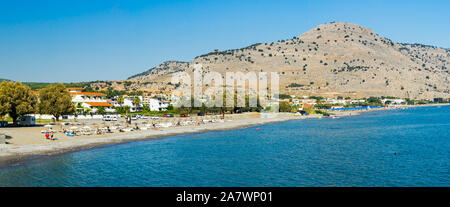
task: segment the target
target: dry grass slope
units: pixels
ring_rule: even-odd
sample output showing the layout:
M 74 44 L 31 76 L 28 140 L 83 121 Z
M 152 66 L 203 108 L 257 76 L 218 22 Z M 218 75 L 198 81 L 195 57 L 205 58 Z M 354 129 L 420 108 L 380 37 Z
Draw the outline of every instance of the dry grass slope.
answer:
M 130 89 L 148 91 L 169 91 L 175 87 L 170 81 L 172 74 L 183 71 L 191 73 L 193 70 L 192 66 L 197 63 L 203 64 L 203 71 L 230 72 L 277 72 L 280 76 L 280 87 L 281 93 L 300 95 L 318 95 L 330 97 L 341 96 L 359 97 L 378 96 L 393 96 L 418 99 L 438 97 L 450 98 L 450 50 L 427 45 L 396 43 L 386 38 L 381 37 L 370 29 L 354 24 L 336 22 L 320 25 L 301 35 L 291 39 L 268 43 L 261 43 L 252 45 L 245 48 L 223 51 L 217 50 L 207 54 L 199 56 L 190 62 L 168 61 L 143 73 L 130 77 L 127 81 L 131 82 L 128 87 Z

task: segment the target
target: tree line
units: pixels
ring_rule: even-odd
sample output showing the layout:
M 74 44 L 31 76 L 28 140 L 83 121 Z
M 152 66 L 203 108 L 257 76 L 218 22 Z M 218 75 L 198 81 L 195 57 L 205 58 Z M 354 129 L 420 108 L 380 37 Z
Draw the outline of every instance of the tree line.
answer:
M 0 117 L 7 115 L 12 118 L 14 125 L 17 125 L 17 121 L 20 116 L 28 114 L 34 114 L 36 113 L 53 115 L 58 122 L 60 116 L 75 113 L 75 106 L 72 102 L 72 98 L 69 92 L 67 91 L 65 85 L 60 83 L 48 85 L 39 91 L 39 94 L 34 94 L 30 87 L 19 82 L 5 81 L 0 82 Z

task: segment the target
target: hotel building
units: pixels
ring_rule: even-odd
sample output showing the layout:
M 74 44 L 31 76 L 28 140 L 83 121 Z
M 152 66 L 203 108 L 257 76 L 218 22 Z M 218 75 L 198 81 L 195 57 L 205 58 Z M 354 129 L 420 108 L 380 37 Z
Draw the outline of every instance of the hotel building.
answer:
M 102 93 L 92 92 L 82 92 L 83 88 L 75 87 L 69 87 L 67 89 L 72 96 L 72 102 L 77 106 L 77 110 L 88 108 L 93 112 L 95 113 L 98 109 L 100 107 L 104 107 L 106 112 L 110 113 L 114 113 L 115 111 L 113 105 L 107 102 L 106 95 Z

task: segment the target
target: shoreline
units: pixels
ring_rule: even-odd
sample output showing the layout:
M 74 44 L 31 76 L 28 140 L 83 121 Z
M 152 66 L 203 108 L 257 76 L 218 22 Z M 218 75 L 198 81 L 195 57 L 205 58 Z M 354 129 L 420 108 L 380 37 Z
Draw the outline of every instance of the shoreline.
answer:
M 301 116 L 294 116 L 289 114 L 279 113 L 277 117 L 271 118 L 254 118 L 251 120 L 247 120 L 243 123 L 234 121 L 231 123 L 212 123 L 194 127 L 190 126 L 181 127 L 165 128 L 157 130 L 151 129 L 144 131 L 139 131 L 122 134 L 115 134 L 109 137 L 103 137 L 70 141 L 41 144 L 34 144 L 14 146 L 8 145 L 0 145 L 0 167 L 6 166 L 22 162 L 28 160 L 29 158 L 41 156 L 48 156 L 98 147 L 135 141 L 157 139 L 171 136 L 217 131 L 233 130 L 237 129 L 248 128 L 255 126 L 275 123 L 287 121 L 318 118 L 320 116 L 311 116 L 307 117 Z M 287 117 L 280 117 L 280 116 L 287 115 Z
M 171 128 L 162 128 L 158 130 L 152 129 L 126 133 L 114 134 L 110 136 L 90 137 L 83 139 L 60 142 L 53 142 L 41 144 L 32 144 L 18 145 L 4 144 L 0 145 L 0 167 L 11 165 L 26 161 L 35 157 L 50 156 L 60 154 L 110 145 L 136 141 L 156 139 L 184 134 L 205 133 L 203 132 L 221 131 L 248 128 L 255 126 L 295 120 L 322 118 L 322 115 L 296 116 L 291 113 L 284 113 L 270 114 L 271 117 L 263 118 L 259 112 L 257 117 L 246 117 L 251 113 L 235 115 L 240 120 L 224 120 L 224 122 L 206 124 L 198 126 L 179 126 Z M 339 118 L 341 117 L 354 116 L 373 111 L 388 110 L 392 110 L 417 107 L 449 105 L 449 104 L 434 105 L 409 106 L 394 108 L 389 108 L 375 109 L 364 111 L 358 111 L 336 112 L 335 117 Z M 244 119 L 238 116 L 244 116 Z

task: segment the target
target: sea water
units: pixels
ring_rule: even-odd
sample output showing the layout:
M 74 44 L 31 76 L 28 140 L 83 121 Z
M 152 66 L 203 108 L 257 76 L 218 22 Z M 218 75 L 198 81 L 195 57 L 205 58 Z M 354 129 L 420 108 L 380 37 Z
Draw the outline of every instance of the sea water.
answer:
M 181 135 L 159 139 L 130 142 L 35 159 L 11 166 L 0 167 L 0 186 L 450 186 L 450 106 L 439 107 L 427 107 L 371 112 L 360 115 L 335 119 L 322 119 L 298 120 L 258 126 L 244 129 Z

